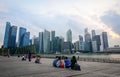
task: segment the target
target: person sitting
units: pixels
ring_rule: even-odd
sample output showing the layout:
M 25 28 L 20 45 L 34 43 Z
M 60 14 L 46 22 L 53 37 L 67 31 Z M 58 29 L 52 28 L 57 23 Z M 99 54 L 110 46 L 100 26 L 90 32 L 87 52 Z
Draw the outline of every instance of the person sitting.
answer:
M 64 64 L 65 62 L 65 68 L 69 68 L 71 65 L 71 63 L 69 59 L 67 58 L 69 57 L 65 57 Z
M 58 56 L 56 56 L 55 60 L 53 62 L 53 66 L 56 67 L 57 67 L 56 64 L 58 60 Z
M 61 57 L 58 57 L 58 62 L 57 60 L 56 66 L 59 68 L 64 68 L 64 63 L 61 59 Z
M 26 60 L 25 56 L 22 56 L 22 61 L 26 61 Z
M 37 56 L 35 62 L 36 63 L 41 64 L 40 59 L 42 58 L 39 56 Z
M 76 57 L 74 55 L 71 60 L 71 69 L 76 70 L 80 70 L 81 71 L 80 65 L 78 64 L 77 63 Z

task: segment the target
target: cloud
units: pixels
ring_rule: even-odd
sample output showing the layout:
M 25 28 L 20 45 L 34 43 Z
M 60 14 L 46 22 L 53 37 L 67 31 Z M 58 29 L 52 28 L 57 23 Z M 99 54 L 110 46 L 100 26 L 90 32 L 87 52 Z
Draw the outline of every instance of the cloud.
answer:
M 119 30 L 120 26 L 120 14 L 117 14 L 117 13 L 113 11 L 109 11 L 105 13 L 106 14 L 101 17 L 101 21 L 107 25 L 108 25 L 108 27 L 112 28 L 113 31 L 120 35 L 120 28 Z

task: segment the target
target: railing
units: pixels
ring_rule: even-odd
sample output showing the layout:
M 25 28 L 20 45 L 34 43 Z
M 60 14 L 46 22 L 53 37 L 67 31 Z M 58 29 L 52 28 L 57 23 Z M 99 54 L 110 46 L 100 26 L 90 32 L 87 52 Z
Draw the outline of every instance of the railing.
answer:
M 77 60 L 83 61 L 96 62 L 111 63 L 120 63 L 120 58 L 84 58 L 86 57 L 82 58 L 81 57 Z

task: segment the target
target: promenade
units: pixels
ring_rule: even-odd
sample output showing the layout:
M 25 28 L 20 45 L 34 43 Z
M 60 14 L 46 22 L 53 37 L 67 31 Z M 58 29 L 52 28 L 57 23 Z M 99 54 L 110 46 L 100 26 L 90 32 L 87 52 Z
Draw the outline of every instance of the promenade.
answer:
M 9 57 L 11 58 L 0 56 L 0 77 L 120 77 L 120 64 L 118 63 L 106 63 L 94 62 L 90 62 L 78 61 L 78 62 L 81 66 L 82 71 L 77 71 L 69 69 L 63 68 L 56 68 L 52 67 L 52 63 L 53 59 L 43 58 L 41 60 L 42 64 L 35 64 L 34 62 L 34 58 L 31 62 L 25 61 L 21 61 L 21 58 L 15 57 Z

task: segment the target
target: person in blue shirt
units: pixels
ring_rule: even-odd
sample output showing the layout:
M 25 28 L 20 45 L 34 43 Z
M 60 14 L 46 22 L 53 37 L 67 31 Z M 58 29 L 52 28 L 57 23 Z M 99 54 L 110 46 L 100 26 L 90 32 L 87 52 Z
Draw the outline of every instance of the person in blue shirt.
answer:
M 65 57 L 64 64 L 65 62 L 65 68 L 67 68 L 71 67 L 71 63 L 69 59 L 67 58 L 69 57 Z

